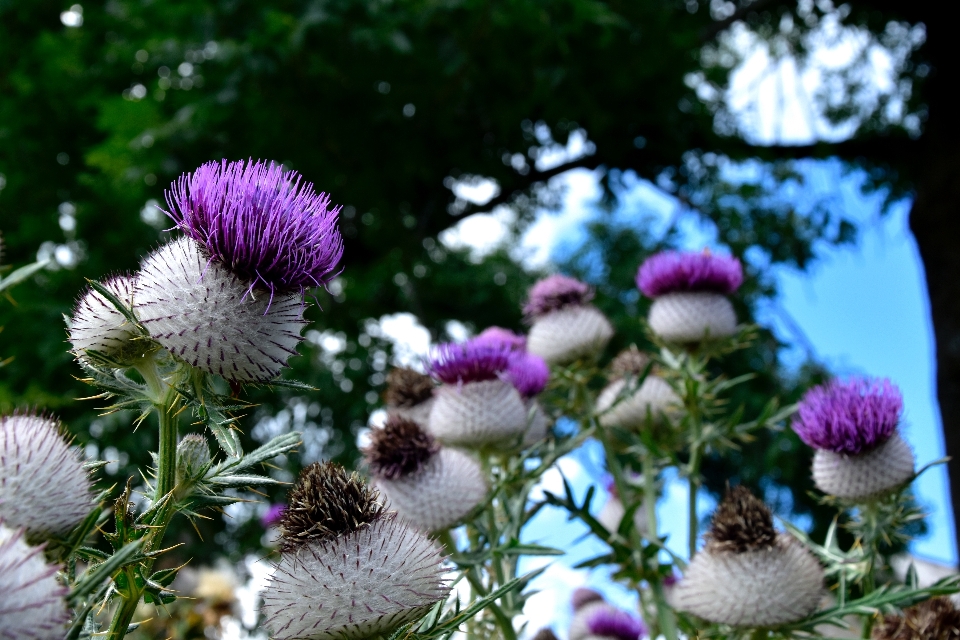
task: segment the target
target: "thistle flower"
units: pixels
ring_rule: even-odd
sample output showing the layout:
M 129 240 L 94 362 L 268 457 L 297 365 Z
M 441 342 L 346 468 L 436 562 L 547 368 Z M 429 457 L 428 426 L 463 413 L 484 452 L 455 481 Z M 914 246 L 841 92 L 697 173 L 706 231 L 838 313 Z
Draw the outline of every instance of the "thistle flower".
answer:
M 650 371 L 639 386 L 635 385 L 639 376 L 649 368 L 649 358 L 639 351 L 634 345 L 620 353 L 611 363 L 610 370 L 611 382 L 602 390 L 597 399 L 596 408 L 601 426 L 628 429 L 637 429 L 645 425 L 648 415 L 655 420 L 675 406 L 680 404 L 681 400 L 667 382 Z
M 289 497 L 289 505 L 282 519 L 281 558 L 263 595 L 266 625 L 275 640 L 357 640 L 387 634 L 402 624 L 416 620 L 447 595 L 449 588 L 442 580 L 441 553 L 436 544 L 383 509 L 376 491 L 366 486 L 356 473 L 348 474 L 340 465 L 315 463 L 303 470 Z
M 0 521 L 0 602 L 0 638 L 14 640 L 58 640 L 63 637 L 69 617 L 65 600 L 68 590 L 57 581 L 56 574 L 59 568 L 46 564 L 41 547 L 32 547 L 25 543 L 23 530 L 10 528 Z
M 511 354 L 506 372 L 506 378 L 519 392 L 524 398 L 530 398 L 540 393 L 544 388 L 549 378 L 549 369 L 546 363 L 541 357 L 524 352 L 515 352 Z
M 15 414 L 0 417 L 0 518 L 10 527 L 22 527 L 32 536 L 43 537 L 67 533 L 84 519 L 94 507 L 90 480 L 76 452 L 63 438 L 60 425 L 56 420 L 38 415 Z
M 155 340 L 177 357 L 206 372 L 219 375 L 232 382 L 262 382 L 276 378 L 302 339 L 304 300 L 301 293 L 279 293 L 272 296 L 269 291 L 253 291 L 249 282 L 242 280 L 218 261 L 213 261 L 191 238 L 181 238 L 162 247 L 145 259 L 138 277 L 134 300 L 137 317 Z
M 736 316 L 731 303 L 725 296 L 735 291 L 742 284 L 743 276 L 740 262 L 735 258 L 703 253 L 664 252 L 648 258 L 640 267 L 637 277 L 637 285 L 644 294 L 654 299 L 648 319 L 651 329 L 663 339 L 676 342 L 698 342 L 706 337 L 717 338 L 732 335 L 736 330 Z
M 526 351 L 526 346 L 527 340 L 525 336 L 517 334 L 507 329 L 496 326 L 492 326 L 487 328 L 470 341 L 480 344 L 488 344 L 496 346 L 505 346 L 514 351 Z
M 305 182 L 297 172 L 284 170 L 280 165 L 258 161 L 224 161 L 205 163 L 191 174 L 184 174 L 165 193 L 170 215 L 180 230 L 204 247 L 206 255 L 248 283 L 250 289 L 259 286 L 274 293 L 295 291 L 301 294 L 305 288 L 320 286 L 326 282 L 342 257 L 342 239 L 336 227 L 340 207 L 331 208 L 329 195 L 315 193 L 313 184 Z
M 381 490 L 388 503 L 404 521 L 426 532 L 448 529 L 461 520 L 486 496 L 487 488 L 482 470 L 475 459 L 455 449 L 440 447 L 433 437 L 414 422 L 398 417 L 390 417 L 383 427 L 371 430 L 371 443 L 363 452 L 377 487 Z
M 141 355 L 143 342 L 137 343 L 138 334 L 123 314 L 99 292 L 89 289 L 79 300 L 69 321 L 68 334 L 74 355 L 82 362 L 89 363 L 87 350 L 93 350 L 122 363 L 129 362 Z M 134 277 L 126 275 L 110 278 L 102 285 L 128 307 L 132 307 L 135 282 Z
M 802 619 L 816 610 L 823 592 L 823 571 L 817 559 L 798 541 L 790 535 L 777 533 L 773 527 L 772 515 L 766 505 L 742 486 L 729 491 L 715 513 L 705 548 L 692 559 L 682 580 L 671 589 L 671 604 L 678 609 L 712 622 L 741 627 L 774 627 Z
M 894 489 L 910 480 L 914 472 L 914 456 L 909 446 L 896 431 L 904 405 L 899 390 L 887 380 L 875 381 L 853 379 L 847 382 L 834 381 L 809 390 L 801 400 L 792 428 L 805 443 L 817 449 L 813 464 L 813 476 L 816 486 L 824 492 L 844 499 L 859 500 Z
M 527 412 L 522 398 L 514 386 L 505 380 L 513 352 L 506 347 L 468 342 L 464 344 L 445 344 L 438 347 L 428 366 L 433 376 L 446 383 L 436 391 L 436 398 L 430 414 L 428 427 L 431 433 L 444 443 L 465 446 L 479 446 L 519 439 L 527 428 Z
M 604 349 L 613 334 L 613 329 L 606 317 L 588 302 L 593 298 L 593 289 L 588 285 L 563 275 L 554 275 L 539 281 L 530 290 L 523 311 L 532 324 L 527 340 L 528 351 L 543 358 L 549 364 L 561 364 L 573 361 L 579 358 L 593 356 Z
M 383 395 L 389 413 L 394 414 L 427 426 L 434 399 L 434 393 L 436 386 L 431 377 L 409 368 L 398 367 L 391 370 L 387 375 L 386 379 L 387 387 Z
M 871 637 L 875 640 L 960 640 L 960 612 L 948 597 L 935 597 L 903 610 L 903 615 L 886 614 L 873 629 Z
M 575 591 L 572 599 L 574 611 L 568 634 L 569 640 L 598 640 L 602 638 L 612 640 L 637 640 L 646 633 L 646 629 L 639 619 L 607 603 L 600 594 L 592 590 L 580 588 Z

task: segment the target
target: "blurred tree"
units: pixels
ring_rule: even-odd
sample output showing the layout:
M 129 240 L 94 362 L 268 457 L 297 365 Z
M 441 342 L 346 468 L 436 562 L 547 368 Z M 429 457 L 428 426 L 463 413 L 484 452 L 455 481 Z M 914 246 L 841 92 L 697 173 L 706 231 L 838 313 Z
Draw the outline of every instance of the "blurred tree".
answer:
M 682 203 L 681 212 L 715 226 L 718 241 L 754 264 L 755 288 L 744 294 L 742 309 L 775 290 L 761 270 L 774 263 L 806 268 L 820 242 L 850 242 L 856 229 L 830 201 L 804 206 L 784 196 L 784 184 L 803 185 L 797 158 L 836 156 L 868 172 L 871 187 L 885 189 L 891 198 L 916 193 L 912 223 L 926 263 L 939 348 L 941 400 L 945 426 L 960 421 L 960 352 L 950 351 L 960 329 L 952 219 L 955 124 L 942 111 L 952 68 L 939 4 L 857 0 L 836 8 L 830 0 L 687 0 L 515 2 L 412 0 L 218 0 L 210 2 L 111 1 L 76 4 L 0 1 L 0 226 L 6 234 L 10 264 L 31 261 L 39 248 L 62 266 L 18 288 L 0 308 L 6 355 L 15 355 L 0 379 L 0 409 L 36 404 L 58 412 L 99 451 L 147 451 L 148 429 L 132 433 L 124 416 L 88 419 L 90 406 L 72 400 L 85 393 L 65 352 L 61 318 L 89 278 L 129 269 L 164 236 L 165 219 L 148 203 L 163 202 L 163 188 L 179 175 L 212 158 L 270 158 L 296 169 L 344 206 L 341 228 L 347 241 L 343 274 L 310 312 L 316 324 L 292 374 L 319 387 L 316 393 L 248 394 L 263 406 L 246 422 L 254 439 L 279 429 L 306 428 L 304 457 L 355 456 L 354 439 L 376 401 L 392 344 L 377 321 L 394 312 L 411 312 L 439 339 L 452 319 L 476 328 L 494 324 L 520 328 L 519 302 L 532 277 L 504 250 L 481 259 L 443 247 L 437 236 L 465 215 L 508 203 L 516 213 L 515 233 L 525 228 L 539 208 L 557 206 L 559 185 L 550 179 L 576 167 L 596 170 L 611 206 L 633 178 L 648 180 Z M 816 112 L 845 128 L 842 141 L 795 146 L 752 143 L 740 114 L 727 101 L 731 72 L 749 51 L 768 50 L 774 58 L 810 63 L 819 40 L 831 35 L 890 52 L 892 90 L 878 92 L 864 53 L 828 77 Z M 643 312 L 629 278 L 645 254 L 674 240 L 599 226 L 593 236 L 624 248 L 613 270 L 586 273 L 618 309 L 621 328 Z M 792 399 L 812 377 L 788 378 L 775 368 L 777 345 L 769 336 L 737 365 L 771 371 L 751 387 L 754 403 L 777 390 Z M 786 464 L 777 479 L 744 455 L 744 477 L 792 486 L 795 503 L 804 502 L 806 468 Z M 484 180 L 496 183 L 495 197 L 481 205 L 463 199 L 461 188 Z M 257 528 L 248 526 L 220 539 L 228 552 L 240 533 L 250 542 Z M 121 458 L 109 471 L 122 476 L 146 460 Z M 206 536 L 225 526 L 217 521 L 198 525 Z M 960 436 L 947 436 L 949 451 L 960 446 Z

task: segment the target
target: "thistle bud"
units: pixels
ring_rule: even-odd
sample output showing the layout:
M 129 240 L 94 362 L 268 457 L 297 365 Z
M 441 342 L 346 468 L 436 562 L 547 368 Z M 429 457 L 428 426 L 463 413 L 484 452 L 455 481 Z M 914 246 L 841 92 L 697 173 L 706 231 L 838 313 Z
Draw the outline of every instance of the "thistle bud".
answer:
M 208 470 L 211 463 L 211 455 L 209 445 L 205 437 L 199 434 L 188 434 L 183 437 L 177 447 L 177 485 L 191 483 L 199 478 Z
M 73 353 L 81 362 L 90 363 L 87 350 L 94 350 L 122 364 L 133 362 L 141 356 L 148 341 L 143 341 L 125 316 L 99 292 L 89 289 L 79 300 L 69 321 L 68 333 Z M 135 282 L 132 276 L 118 276 L 104 281 L 103 286 L 128 308 L 132 307 Z
M 528 351 L 543 358 L 549 364 L 563 364 L 585 357 L 594 357 L 605 348 L 614 332 L 609 320 L 589 302 L 593 297 L 593 291 L 591 287 L 572 278 L 560 275 L 554 275 L 539 281 L 530 290 L 523 311 L 532 324 L 527 341 Z
M 775 627 L 802 619 L 817 610 L 823 591 L 823 571 L 817 559 L 794 537 L 775 532 L 769 508 L 742 486 L 728 492 L 715 514 L 705 548 L 692 559 L 682 580 L 672 588 L 670 597 L 672 606 L 711 622 L 741 627 Z
M 402 624 L 416 620 L 447 595 L 449 588 L 442 580 L 441 552 L 434 542 L 385 511 L 376 491 L 365 485 L 357 474 L 349 474 L 339 465 L 314 463 L 303 471 L 289 496 L 289 504 L 281 519 L 281 558 L 263 595 L 266 625 L 276 640 L 357 640 L 388 634 Z
M 383 395 L 387 408 L 388 413 L 397 415 L 422 425 L 428 424 L 430 412 L 434 402 L 434 393 L 436 386 L 431 377 L 409 368 L 398 367 L 391 370 L 386 377 L 387 387 Z
M 0 517 L 9 527 L 22 527 L 32 536 L 42 537 L 65 534 L 82 521 L 94 507 L 90 479 L 76 452 L 62 436 L 60 424 L 51 418 L 25 414 L 0 417 Z
M 10 529 L 0 520 L 0 604 L 0 636 L 18 640 L 60 640 L 65 632 L 65 626 L 69 619 L 65 599 L 68 590 L 55 579 L 58 568 L 47 564 L 42 553 L 42 547 L 32 547 L 25 543 L 22 529 Z
M 636 429 L 646 424 L 648 413 L 652 419 L 657 420 L 672 408 L 680 403 L 680 399 L 667 382 L 650 371 L 641 384 L 637 387 L 636 382 L 641 374 L 648 369 L 650 359 L 633 346 L 617 356 L 611 364 L 610 370 L 611 382 L 602 390 L 597 399 L 596 408 L 601 426 L 629 429 Z M 632 392 L 625 392 L 629 388 L 633 388 Z

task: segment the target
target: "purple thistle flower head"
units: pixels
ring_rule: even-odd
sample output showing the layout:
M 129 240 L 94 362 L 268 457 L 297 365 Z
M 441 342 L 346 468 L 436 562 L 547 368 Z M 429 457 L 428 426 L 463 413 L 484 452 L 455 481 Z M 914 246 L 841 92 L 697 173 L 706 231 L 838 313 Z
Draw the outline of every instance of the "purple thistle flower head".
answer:
M 510 362 L 506 374 L 506 378 L 518 391 L 524 398 L 530 398 L 540 393 L 546 385 L 549 378 L 549 369 L 545 361 L 539 356 L 525 352 L 513 352 L 510 357 Z
M 515 351 L 525 351 L 527 341 L 525 336 L 517 334 L 507 329 L 496 326 L 490 326 L 470 341 L 477 343 L 497 345 L 504 345 Z
M 312 183 L 306 183 L 296 171 L 284 171 L 282 166 L 271 163 L 247 161 L 228 162 L 224 161 L 203 163 L 194 173 L 182 175 L 165 194 L 170 216 L 178 228 L 206 249 L 208 254 L 254 286 L 259 284 L 273 293 L 291 291 L 323 285 L 328 280 L 342 257 L 343 245 L 337 226 L 338 207 L 331 208 L 329 195 L 316 193 Z
M 284 513 L 286 509 L 286 505 L 282 504 L 272 504 L 266 512 L 260 518 L 261 525 L 265 528 L 267 528 L 278 525 L 281 521 Z
M 644 625 L 639 619 L 622 610 L 604 607 L 593 613 L 587 621 L 587 626 L 592 635 L 617 638 L 619 640 L 639 640 L 646 632 Z
M 530 318 L 536 318 L 566 307 L 582 305 L 590 301 L 594 294 L 592 287 L 575 279 L 557 274 L 540 280 L 531 287 L 528 293 L 528 299 L 523 308 L 524 314 Z
M 507 346 L 468 342 L 463 344 L 451 343 L 440 344 L 435 350 L 427 365 L 428 372 L 443 383 L 456 384 L 498 379 L 501 373 L 510 367 L 512 351 Z
M 886 441 L 894 433 L 899 422 L 903 407 L 902 397 L 899 389 L 888 380 L 868 380 L 855 378 L 845 382 L 833 381 L 807 391 L 800 403 L 791 427 L 806 444 L 817 449 L 824 449 L 847 455 L 856 455 L 872 449 Z
M 729 294 L 733 292 L 743 283 L 743 273 L 740 261 L 734 257 L 715 255 L 705 251 L 704 253 L 667 251 L 656 254 L 645 260 L 638 270 L 636 281 L 638 287 L 645 296 L 652 298 L 675 292 L 697 292 L 702 291 Z

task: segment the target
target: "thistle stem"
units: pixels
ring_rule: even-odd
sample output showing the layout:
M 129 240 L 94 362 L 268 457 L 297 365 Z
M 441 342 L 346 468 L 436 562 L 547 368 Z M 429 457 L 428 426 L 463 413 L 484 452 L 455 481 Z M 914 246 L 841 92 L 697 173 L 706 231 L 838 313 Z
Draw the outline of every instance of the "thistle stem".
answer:
M 698 536 L 698 528 L 699 524 L 697 510 L 697 500 L 700 481 L 699 472 L 701 460 L 701 450 L 699 442 L 692 447 L 690 459 L 688 481 L 688 520 L 689 524 L 688 547 L 689 558 L 692 560 L 696 552 Z
M 160 427 L 159 432 L 158 467 L 157 484 L 154 499 L 155 503 L 174 490 L 176 482 L 176 451 L 178 439 L 178 431 L 177 418 L 174 414 L 174 402 L 168 400 L 162 405 L 157 407 Z
M 655 466 L 648 453 L 642 458 L 642 465 L 644 484 L 644 498 L 647 515 L 647 538 L 654 540 L 658 538 L 658 524 L 656 510 L 657 497 L 655 482 Z M 674 613 L 667 603 L 662 582 L 658 579 L 649 581 L 657 614 L 657 624 L 661 633 L 666 640 L 677 640 L 678 634 Z M 652 559 L 656 562 L 656 556 Z

